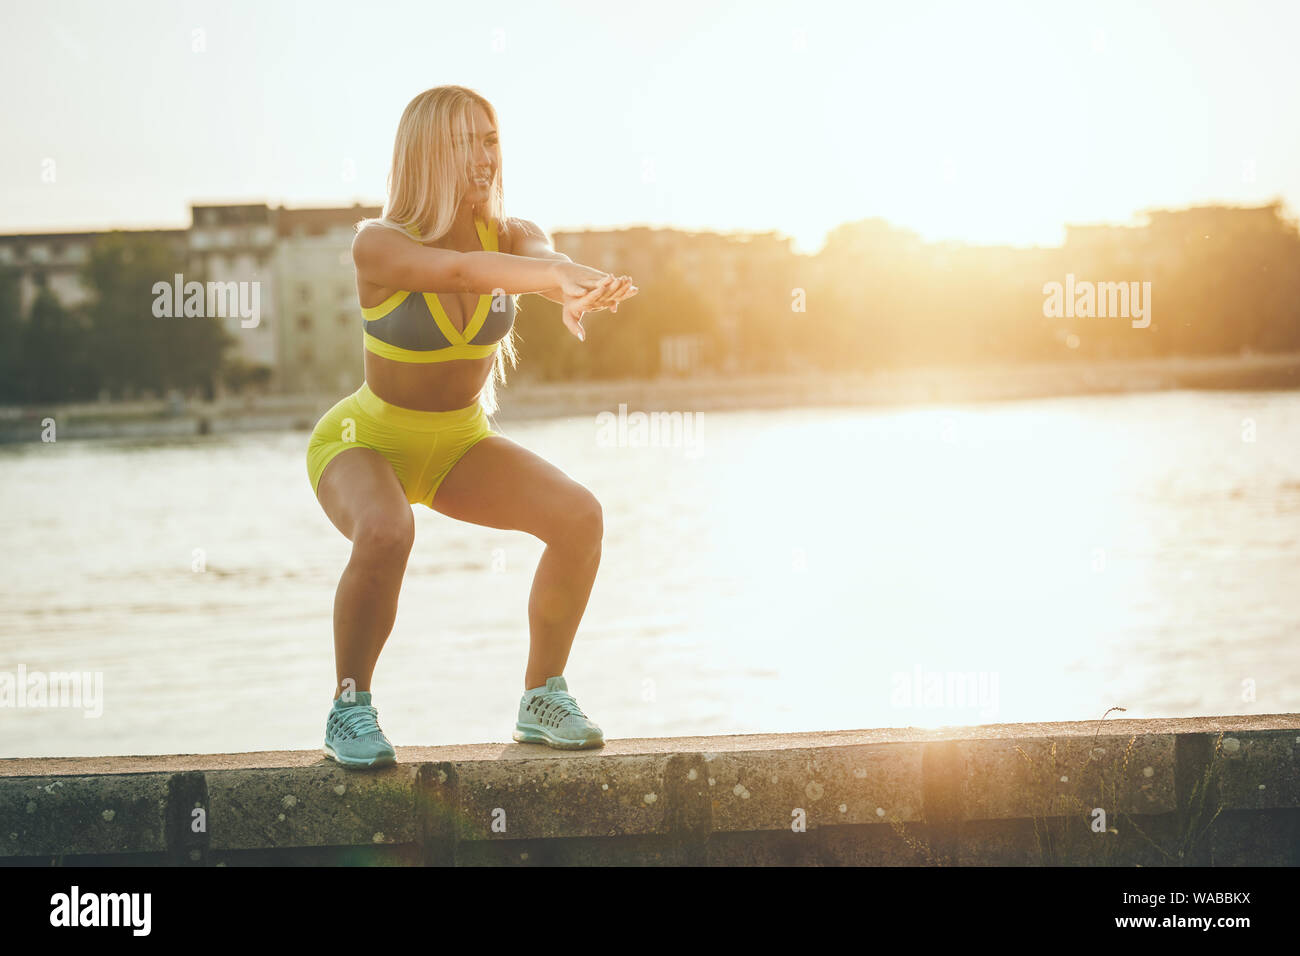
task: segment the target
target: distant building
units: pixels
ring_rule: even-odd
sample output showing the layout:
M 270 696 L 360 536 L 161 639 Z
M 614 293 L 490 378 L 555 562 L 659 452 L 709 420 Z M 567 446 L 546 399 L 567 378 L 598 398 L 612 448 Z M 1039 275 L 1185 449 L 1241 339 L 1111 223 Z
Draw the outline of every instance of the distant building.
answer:
M 707 354 L 707 336 L 665 337 L 660 350 L 661 371 L 677 374 L 708 366 L 724 372 L 736 371 L 740 360 L 742 323 L 759 310 L 782 309 L 789 312 L 791 291 L 800 258 L 793 252 L 791 239 L 775 232 L 753 233 L 714 233 L 637 227 L 611 230 L 558 231 L 553 234 L 555 248 L 578 263 L 648 281 L 674 269 L 716 315 L 718 354 Z
M 247 329 L 240 314 L 219 318 L 235 343 L 227 356 L 272 369 L 272 386 L 277 392 L 334 391 L 349 382 L 354 388 L 361 376 L 359 313 L 350 249 L 355 222 L 381 214 L 380 207 L 358 206 L 327 209 L 285 209 L 261 204 L 193 205 L 191 228 L 174 230 L 120 230 L 127 235 L 161 237 L 172 245 L 186 281 L 258 283 L 259 322 Z M 50 288 L 64 307 L 82 306 L 90 297 L 80 278 L 93 244 L 106 232 L 0 235 L 0 265 L 19 269 L 20 307 L 26 313 L 42 287 Z M 158 280 L 170 282 L 173 276 L 160 276 Z
M 1151 247 L 1149 230 L 1143 226 L 1089 225 L 1067 225 L 1064 249 L 1067 268 L 1083 279 L 1108 278 L 1107 271 L 1149 265 Z
M 273 391 L 334 393 L 355 388 L 363 378 L 360 315 L 350 248 L 357 221 L 382 215 L 378 206 L 295 209 L 257 204 L 192 204 L 190 228 L 174 230 L 122 230 L 129 235 L 161 236 L 174 246 L 178 263 L 185 263 L 186 278 L 218 283 L 259 283 L 258 326 L 245 328 L 240 314 L 219 318 L 235 343 L 227 357 L 270 368 Z M 696 333 L 665 335 L 659 345 L 659 369 L 666 374 L 690 374 L 704 368 L 735 371 L 743 358 L 742 322 L 766 310 L 777 322 L 789 320 L 791 289 L 804 284 L 816 268 L 816 259 L 794 255 L 790 239 L 773 232 L 724 234 L 638 227 L 615 229 L 554 232 L 556 247 L 577 262 L 632 275 L 646 283 L 675 270 L 716 316 L 716 327 Z M 104 232 L 0 236 L 0 264 L 19 268 L 22 309 L 29 309 L 41 286 L 49 287 L 66 307 L 76 307 L 88 299 L 79 277 L 92 245 Z
M 1225 243 L 1254 230 L 1273 230 L 1280 220 L 1281 203 L 1276 201 L 1265 205 L 1244 207 L 1206 206 L 1172 210 L 1151 210 L 1145 213 L 1146 223 L 1134 226 L 1096 225 L 1067 225 L 1064 249 L 1068 265 L 1082 278 L 1084 269 L 1096 272 L 1111 269 L 1136 269 L 1150 276 L 1155 273 L 1171 272 L 1183 267 L 1193 246 L 1208 242 Z
M 703 335 L 690 334 L 684 335 L 664 336 L 660 338 L 660 371 L 667 374 L 686 375 L 696 372 L 699 368 L 705 352 L 706 340 Z
M 81 280 L 81 271 L 89 258 L 91 246 L 103 233 L 92 232 L 36 234 L 0 235 L 0 265 L 18 269 L 21 309 L 25 315 L 42 287 L 50 289 L 62 305 L 69 308 L 83 305 L 90 297 Z M 134 230 L 126 234 L 161 238 L 174 245 L 179 261 L 184 259 L 187 230 Z
M 278 209 L 275 272 L 279 278 L 278 365 L 277 383 L 282 391 L 333 393 L 357 388 L 364 377 L 360 307 L 350 249 L 358 220 L 381 216 L 381 208 L 356 205 L 350 208 Z
M 235 315 L 212 321 L 220 321 L 230 334 L 234 344 L 230 355 L 249 363 L 277 367 L 277 357 L 275 335 L 277 290 L 272 261 L 275 243 L 275 211 L 263 203 L 240 205 L 192 205 L 192 227 L 188 230 L 189 268 L 199 273 L 205 282 L 259 282 L 259 320 L 257 326 L 245 328 L 241 316 Z

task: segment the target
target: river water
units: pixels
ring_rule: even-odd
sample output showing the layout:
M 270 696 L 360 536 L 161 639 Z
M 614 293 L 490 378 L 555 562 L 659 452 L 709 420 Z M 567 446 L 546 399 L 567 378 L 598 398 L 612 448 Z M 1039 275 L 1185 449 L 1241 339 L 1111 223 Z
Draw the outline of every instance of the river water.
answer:
M 591 488 L 604 504 L 606 536 L 600 573 L 567 670 L 571 690 L 610 738 L 1094 719 L 1116 705 L 1134 717 L 1300 712 L 1300 668 L 1295 651 L 1300 598 L 1300 392 L 1181 392 L 963 405 L 700 413 L 683 441 L 635 446 L 589 416 L 499 423 L 499 428 Z M 95 707 L 0 706 L 0 756 L 225 752 L 319 747 L 333 686 L 331 601 L 350 548 L 316 506 L 304 468 L 306 433 L 285 432 L 160 441 L 71 441 L 0 448 L 4 587 L 0 591 L 0 681 L 56 671 L 98 675 L 103 693 Z M 381 723 L 396 745 L 506 741 L 514 723 L 526 655 L 528 587 L 542 544 L 523 534 L 478 528 L 417 508 L 417 534 L 395 626 L 374 679 Z

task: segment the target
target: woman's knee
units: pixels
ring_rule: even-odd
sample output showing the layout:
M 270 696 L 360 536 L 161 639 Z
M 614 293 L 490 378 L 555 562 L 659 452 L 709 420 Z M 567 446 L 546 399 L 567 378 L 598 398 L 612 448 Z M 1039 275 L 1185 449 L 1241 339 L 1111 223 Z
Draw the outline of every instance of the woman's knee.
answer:
M 565 501 L 558 513 L 560 520 L 556 532 L 556 539 L 564 546 L 586 551 L 599 552 L 603 536 L 603 510 L 597 498 L 586 487 L 578 486 Z
M 401 509 L 377 509 L 365 512 L 358 516 L 353 530 L 352 541 L 354 554 L 370 560 L 406 562 L 414 543 L 414 519 L 409 507 Z

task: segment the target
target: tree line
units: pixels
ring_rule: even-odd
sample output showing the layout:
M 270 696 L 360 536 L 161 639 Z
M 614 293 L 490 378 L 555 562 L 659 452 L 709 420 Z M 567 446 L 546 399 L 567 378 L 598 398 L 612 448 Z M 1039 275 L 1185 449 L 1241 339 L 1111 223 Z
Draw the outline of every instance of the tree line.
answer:
M 1015 248 L 923 241 L 914 233 L 877 219 L 844 224 L 830 233 L 819 255 L 740 265 L 738 289 L 718 306 L 670 268 L 664 276 L 635 276 L 642 291 L 613 314 L 603 311 L 583 320 L 591 333 L 582 348 L 569 348 L 557 306 L 534 297 L 525 298 L 527 312 L 543 311 L 551 321 L 521 321 L 521 361 L 542 377 L 560 380 L 654 375 L 659 369 L 659 338 L 693 332 L 704 337 L 708 367 L 746 373 L 880 370 L 928 366 L 1300 351 L 1300 231 L 1277 202 L 1262 208 L 1211 207 L 1150 213 L 1151 223 L 1142 227 L 1082 230 L 1061 247 Z M 1121 315 L 1047 315 L 1048 283 L 1066 284 L 1068 275 L 1097 286 L 1125 284 L 1150 294 L 1144 327 Z
M 903 366 L 1056 360 L 1190 356 L 1300 350 L 1300 230 L 1277 203 L 1258 209 L 1215 207 L 1149 213 L 1150 223 L 1142 227 L 1082 231 L 1060 247 L 1026 249 L 992 248 L 952 243 L 922 243 L 915 235 L 878 220 L 845 225 L 832 232 L 821 255 L 821 278 L 809 292 L 809 314 L 818 335 L 794 342 L 817 367 L 845 370 Z M 1140 328 L 1122 315 L 1045 315 L 1048 283 L 1066 284 L 1067 277 L 1094 284 L 1125 284 L 1150 293 L 1148 324 Z
M 233 338 L 216 322 L 190 318 L 162 319 L 153 317 L 154 283 L 187 271 L 183 258 L 161 238 L 109 232 L 91 244 L 80 278 L 88 300 L 74 308 L 62 304 L 48 284 L 40 285 L 25 314 L 22 310 L 20 272 L 12 267 L 0 269 L 0 403 L 88 401 L 102 397 L 127 398 L 142 394 L 163 395 L 175 388 L 186 394 L 212 395 L 220 376 L 238 376 L 242 370 L 224 359 Z
M 819 255 L 738 264 L 734 283 L 717 290 L 689 281 L 670 263 L 654 276 L 635 276 L 642 291 L 614 312 L 587 315 L 588 340 L 579 346 L 558 319 L 560 307 L 537 296 L 522 296 L 517 329 L 521 377 L 555 381 L 644 378 L 661 374 L 660 341 L 666 336 L 699 335 L 705 370 L 739 373 L 865 371 L 913 366 L 1300 351 L 1300 230 L 1278 203 L 1255 209 L 1212 207 L 1151 213 L 1143 228 L 1083 230 L 1060 247 L 1020 249 L 923 242 L 914 234 L 877 219 L 848 223 L 832 231 Z M 267 371 L 225 356 L 233 340 L 217 321 L 153 318 L 154 282 L 185 270 L 176 250 L 157 237 L 111 233 L 95 241 L 80 278 L 90 297 L 81 307 L 65 308 L 48 288 L 40 290 L 24 316 L 20 312 L 18 272 L 0 269 L 0 402 L 68 401 L 179 390 L 210 395 L 218 381 L 235 390 L 250 382 L 265 384 Z M 1070 277 L 1093 283 L 1134 283 L 1149 290 L 1149 323 L 1138 329 L 1126 317 L 1047 314 L 1045 286 Z

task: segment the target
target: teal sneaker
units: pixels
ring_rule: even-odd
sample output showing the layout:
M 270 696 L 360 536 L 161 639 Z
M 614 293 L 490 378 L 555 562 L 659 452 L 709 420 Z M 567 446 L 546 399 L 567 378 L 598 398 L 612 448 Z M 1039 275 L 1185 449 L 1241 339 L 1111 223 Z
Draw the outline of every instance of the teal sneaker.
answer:
M 560 749 L 584 749 L 604 746 L 603 731 L 584 714 L 568 691 L 566 680 L 563 675 L 547 678 L 545 686 L 525 691 L 521 700 L 518 719 L 513 738 L 516 742 L 541 743 Z
M 325 755 L 347 767 L 377 767 L 395 764 L 395 750 L 378 725 L 376 709 L 371 704 L 371 692 L 353 692 L 355 700 L 346 704 L 342 697 L 335 701 L 328 716 L 324 746 Z

